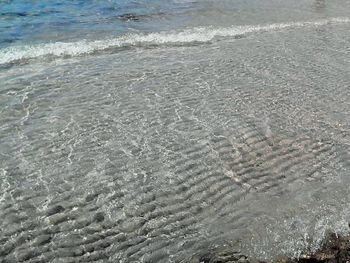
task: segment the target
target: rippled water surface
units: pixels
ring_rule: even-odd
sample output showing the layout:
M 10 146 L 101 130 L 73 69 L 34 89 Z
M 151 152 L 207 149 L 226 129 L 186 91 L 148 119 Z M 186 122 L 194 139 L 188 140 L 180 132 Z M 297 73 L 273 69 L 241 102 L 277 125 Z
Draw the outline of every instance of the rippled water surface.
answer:
M 349 203 L 350 141 L 350 16 L 350 2 L 344 1 L 144 1 L 63 1 L 44 4 L 40 1 L 16 1 L 0 2 L 0 223 L 0 262 L 199 262 L 220 255 L 246 255 L 253 258 L 270 259 L 280 255 L 298 256 L 305 251 L 316 249 L 327 231 L 347 232 L 350 215 Z

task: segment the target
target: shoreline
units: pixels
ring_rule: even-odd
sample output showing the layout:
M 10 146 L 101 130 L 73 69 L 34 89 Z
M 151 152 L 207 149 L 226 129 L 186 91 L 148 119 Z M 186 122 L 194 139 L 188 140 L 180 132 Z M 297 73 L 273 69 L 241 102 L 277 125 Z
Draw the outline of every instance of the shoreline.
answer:
M 319 250 L 311 254 L 306 254 L 302 255 L 299 259 L 279 259 L 270 263 L 344 263 L 350 262 L 350 235 L 344 236 L 340 236 L 334 233 L 328 235 Z M 260 262 L 263 263 L 269 263 L 271 262 Z
M 237 252 L 231 252 L 226 251 L 222 253 L 216 254 L 207 254 L 203 256 L 199 259 L 199 262 L 204 263 L 350 263 L 350 235 L 344 236 L 340 236 L 334 233 L 327 235 L 324 241 L 322 246 L 316 252 L 312 253 L 306 253 L 300 256 L 300 258 L 296 258 L 280 257 L 272 261 L 256 260 L 249 259 L 247 256 L 240 254 L 236 254 Z

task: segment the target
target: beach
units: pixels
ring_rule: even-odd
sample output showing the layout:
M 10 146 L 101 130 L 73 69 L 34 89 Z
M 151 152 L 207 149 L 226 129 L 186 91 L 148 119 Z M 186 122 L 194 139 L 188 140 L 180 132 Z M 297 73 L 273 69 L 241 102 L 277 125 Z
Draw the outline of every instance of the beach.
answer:
M 44 4 L 16 0 L 0 5 L 0 262 L 220 262 L 271 262 L 281 259 L 301 260 L 308 255 L 310 262 L 347 262 L 321 260 L 320 251 L 330 250 L 323 245 L 338 242 L 329 233 L 341 236 L 340 243 L 347 244 L 350 218 L 350 176 L 350 16 L 350 3 L 346 1 L 184 1 L 78 1 Z

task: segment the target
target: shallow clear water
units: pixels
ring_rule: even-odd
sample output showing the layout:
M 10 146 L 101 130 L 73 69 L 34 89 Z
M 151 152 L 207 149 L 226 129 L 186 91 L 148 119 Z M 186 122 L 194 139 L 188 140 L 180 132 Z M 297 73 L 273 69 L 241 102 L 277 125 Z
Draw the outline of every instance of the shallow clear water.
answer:
M 12 41 L 3 41 L 0 53 L 0 259 L 6 262 L 85 262 L 95 260 L 102 262 L 199 262 L 209 254 L 242 253 L 254 258 L 269 259 L 279 255 L 298 256 L 304 251 L 316 249 L 327 231 L 347 232 L 350 213 L 349 204 L 350 138 L 350 56 L 349 52 L 350 34 L 349 2 L 331 1 L 142 1 L 124 1 L 121 8 L 117 2 L 71 1 L 55 7 L 53 3 L 43 6 L 38 2 L 9 1 L 1 8 L 1 20 L 11 25 L 1 33 Z M 35 12 L 40 15 L 8 22 L 8 13 Z M 22 24 L 38 22 L 37 32 L 25 31 Z M 61 15 L 48 14 L 46 24 L 41 10 L 58 10 Z M 93 15 L 108 6 L 119 10 Z M 17 39 L 9 37 L 16 27 L 20 33 Z M 66 17 L 72 19 L 65 26 L 57 27 Z

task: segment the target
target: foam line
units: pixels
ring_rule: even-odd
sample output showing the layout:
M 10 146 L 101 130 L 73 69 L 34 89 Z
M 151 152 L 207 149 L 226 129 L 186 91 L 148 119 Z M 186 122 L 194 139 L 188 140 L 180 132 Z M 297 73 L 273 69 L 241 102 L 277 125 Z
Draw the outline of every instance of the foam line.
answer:
M 67 56 L 77 56 L 102 51 L 107 49 L 116 48 L 138 46 L 160 45 L 172 44 L 203 43 L 211 41 L 217 37 L 232 37 L 257 32 L 261 32 L 281 30 L 291 28 L 316 27 L 331 24 L 341 24 L 350 22 L 350 18 L 331 18 L 322 20 L 303 22 L 277 23 L 266 25 L 244 26 L 235 26 L 219 28 L 209 27 L 200 27 L 179 31 L 152 33 L 143 35 L 141 34 L 131 34 L 109 39 L 91 41 L 85 40 L 74 42 L 59 42 L 33 45 L 29 45 L 8 47 L 0 50 L 0 65 L 11 63 L 18 61 L 46 56 L 52 56 L 56 57 Z

